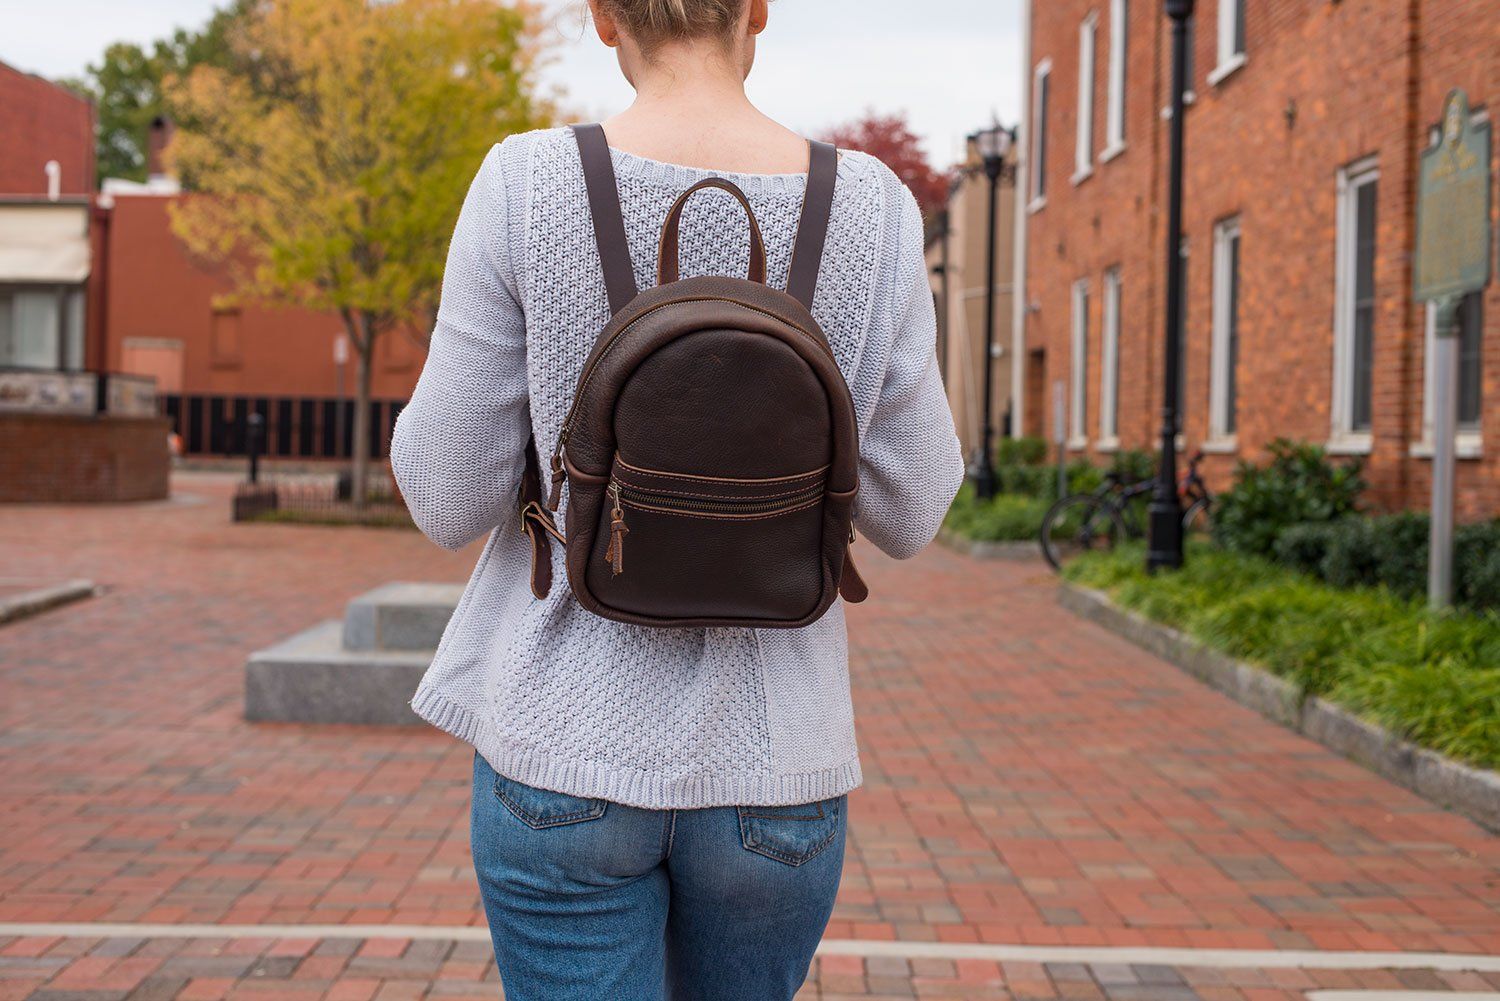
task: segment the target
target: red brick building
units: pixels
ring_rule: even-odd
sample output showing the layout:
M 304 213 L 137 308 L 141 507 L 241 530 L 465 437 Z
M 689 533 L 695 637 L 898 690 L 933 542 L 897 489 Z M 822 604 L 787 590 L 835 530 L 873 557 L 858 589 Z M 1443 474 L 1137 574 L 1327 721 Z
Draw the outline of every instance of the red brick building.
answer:
M 59 194 L 87 196 L 94 192 L 95 162 L 92 105 L 86 100 L 49 81 L 0 63 L 0 193 L 9 196 L 45 196 L 48 192 L 47 162 L 58 163 Z
M 347 457 L 353 428 L 354 355 L 346 346 L 342 321 L 337 315 L 298 309 L 226 308 L 216 301 L 230 286 L 217 270 L 191 258 L 170 229 L 169 206 L 177 196 L 172 186 L 157 182 L 157 191 L 106 184 L 112 200 L 107 258 L 109 288 L 102 353 L 107 369 L 154 377 L 166 412 L 188 455 L 240 455 L 244 450 L 243 430 L 248 413 L 259 411 L 267 422 L 267 455 L 298 460 Z M 396 415 L 415 385 L 426 351 L 410 333 L 396 331 L 377 340 L 372 392 L 377 455 L 384 456 Z
M 166 496 L 168 467 L 166 422 L 157 416 L 151 386 L 139 380 L 103 377 L 96 361 L 106 283 L 99 267 L 108 220 L 94 205 L 94 110 L 91 103 L 52 83 L 0 63 L 0 502 L 141 500 Z
M 1212 452 L 1208 469 L 1222 479 L 1237 457 L 1258 459 L 1269 439 L 1282 436 L 1326 444 L 1331 452 L 1363 455 L 1380 503 L 1423 507 L 1429 494 L 1430 392 L 1424 381 L 1430 333 L 1425 307 L 1411 296 L 1418 154 L 1432 142 L 1446 92 L 1464 87 L 1477 119 L 1490 120 L 1500 96 L 1500 20 L 1493 0 L 1200 0 L 1194 20 L 1186 142 L 1183 252 L 1186 256 L 1183 448 Z M 1027 110 L 1022 136 L 1025 254 L 1016 274 L 1024 290 L 1015 346 L 1019 431 L 1050 434 L 1052 385 L 1063 383 L 1071 448 L 1096 458 L 1118 448 L 1153 448 L 1158 430 L 1162 360 L 1170 28 L 1160 3 L 1143 0 L 1059 0 L 1030 4 Z M 1500 513 L 1500 283 L 1465 302 L 1461 357 L 1459 503 L 1464 518 Z

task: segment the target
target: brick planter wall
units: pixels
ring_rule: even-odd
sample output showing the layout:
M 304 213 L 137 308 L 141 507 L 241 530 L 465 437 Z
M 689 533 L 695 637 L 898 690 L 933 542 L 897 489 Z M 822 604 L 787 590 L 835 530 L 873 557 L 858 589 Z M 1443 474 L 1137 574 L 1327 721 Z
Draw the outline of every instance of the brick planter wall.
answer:
M 162 499 L 168 496 L 169 456 L 167 441 L 169 422 L 163 418 L 134 419 L 33 414 L 0 414 L 0 502 L 113 502 Z

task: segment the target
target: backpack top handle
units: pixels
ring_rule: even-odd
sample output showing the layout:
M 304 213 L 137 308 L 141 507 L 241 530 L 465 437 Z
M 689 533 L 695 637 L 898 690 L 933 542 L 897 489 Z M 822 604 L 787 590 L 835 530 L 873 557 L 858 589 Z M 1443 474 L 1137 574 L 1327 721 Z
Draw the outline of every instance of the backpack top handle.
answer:
M 611 313 L 619 313 L 638 293 L 621 210 L 611 154 L 603 128 L 597 123 L 572 125 L 579 151 L 589 205 Z M 834 145 L 810 139 L 807 184 L 788 277 L 787 292 L 810 311 L 831 216 L 839 155 Z M 678 267 L 674 251 L 672 268 L 674 276 Z
M 726 191 L 735 197 L 745 211 L 749 223 L 750 249 L 748 280 L 765 285 L 766 277 L 766 257 L 763 238 L 751 205 L 742 190 L 730 181 L 719 177 L 709 177 L 694 184 L 678 196 L 668 213 L 661 234 L 658 251 L 657 284 L 661 285 L 677 281 L 679 277 L 680 258 L 679 251 L 679 226 L 681 213 L 686 202 L 695 192 L 711 187 Z

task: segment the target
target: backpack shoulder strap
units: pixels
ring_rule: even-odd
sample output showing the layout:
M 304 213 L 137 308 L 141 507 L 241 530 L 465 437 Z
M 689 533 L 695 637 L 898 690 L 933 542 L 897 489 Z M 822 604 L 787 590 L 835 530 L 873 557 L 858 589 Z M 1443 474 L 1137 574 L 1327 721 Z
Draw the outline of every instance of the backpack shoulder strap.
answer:
M 789 273 L 787 292 L 811 310 L 830 218 L 837 172 L 838 156 L 836 148 L 829 143 L 811 140 L 808 180 Z
M 610 152 L 602 126 L 595 123 L 572 126 L 579 149 L 595 236 L 612 314 L 621 311 L 638 293 L 619 200 L 618 189 Z

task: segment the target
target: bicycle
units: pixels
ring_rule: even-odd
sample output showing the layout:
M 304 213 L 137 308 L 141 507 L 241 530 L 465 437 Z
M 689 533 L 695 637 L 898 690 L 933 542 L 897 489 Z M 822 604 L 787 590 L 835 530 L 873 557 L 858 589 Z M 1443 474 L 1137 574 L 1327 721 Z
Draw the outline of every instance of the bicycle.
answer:
M 1068 561 L 1084 552 L 1112 549 L 1120 538 L 1139 539 L 1145 536 L 1144 505 L 1136 501 L 1153 493 L 1155 478 L 1126 483 L 1117 471 L 1105 474 L 1104 482 L 1092 492 L 1071 494 L 1054 503 L 1043 518 L 1040 534 L 1042 552 L 1048 563 L 1059 572 Z M 1188 470 L 1179 483 L 1179 493 L 1186 504 L 1182 524 L 1186 534 L 1204 533 L 1208 531 L 1214 497 L 1198 470 L 1205 453 L 1198 451 L 1190 457 Z

